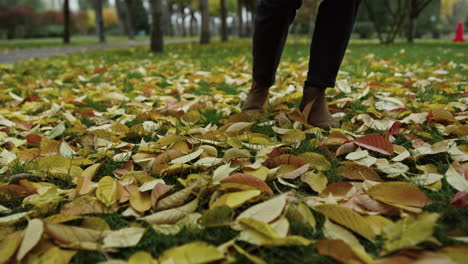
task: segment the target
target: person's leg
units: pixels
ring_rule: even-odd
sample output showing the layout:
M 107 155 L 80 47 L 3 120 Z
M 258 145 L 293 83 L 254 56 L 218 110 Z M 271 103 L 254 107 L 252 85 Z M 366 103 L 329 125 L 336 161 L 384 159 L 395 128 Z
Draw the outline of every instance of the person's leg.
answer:
M 303 0 L 260 0 L 255 17 L 255 26 L 253 40 L 253 82 L 247 99 L 242 108 L 243 111 L 257 111 L 261 109 L 267 99 L 269 87 L 273 85 L 276 72 L 287 37 L 289 27 L 295 17 L 296 11 L 300 6 Z
M 324 0 L 320 5 L 317 18 L 311 45 L 310 54 L 309 69 L 306 83 L 305 81 L 303 99 L 300 106 L 300 110 L 304 110 L 306 105 L 314 101 L 310 110 L 309 119 L 309 123 L 324 128 L 339 127 L 339 123 L 329 113 L 325 97 L 325 88 L 330 87 L 334 87 L 337 75 L 349 41 L 355 20 L 360 0 Z

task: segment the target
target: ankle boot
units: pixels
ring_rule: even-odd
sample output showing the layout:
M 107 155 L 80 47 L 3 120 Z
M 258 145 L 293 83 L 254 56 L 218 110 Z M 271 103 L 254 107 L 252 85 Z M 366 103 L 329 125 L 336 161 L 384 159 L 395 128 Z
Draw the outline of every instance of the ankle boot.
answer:
M 326 101 L 325 93 L 325 89 L 319 88 L 317 87 L 305 86 L 303 91 L 303 95 L 300 107 L 300 112 L 307 112 L 303 114 L 305 114 L 308 123 L 316 127 L 319 127 L 327 130 L 331 128 L 339 128 L 340 126 L 339 121 L 332 117 L 328 109 L 328 105 Z
M 267 104 L 268 95 L 269 91 L 269 87 L 263 86 L 258 83 L 254 81 L 252 85 L 247 98 L 242 106 L 242 112 L 249 113 L 258 113 L 265 109 Z

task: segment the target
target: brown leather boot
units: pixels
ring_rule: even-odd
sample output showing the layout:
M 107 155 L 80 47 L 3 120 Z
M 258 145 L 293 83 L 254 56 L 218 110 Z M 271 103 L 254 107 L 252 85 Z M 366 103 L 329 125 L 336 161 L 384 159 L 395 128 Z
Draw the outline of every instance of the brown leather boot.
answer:
M 244 112 L 250 114 L 260 113 L 261 111 L 266 109 L 268 99 L 269 87 L 266 87 L 261 85 L 254 81 L 252 85 L 247 98 L 242 106 L 242 112 Z
M 339 128 L 340 126 L 339 121 L 332 117 L 328 109 L 328 105 L 326 101 L 325 93 L 325 89 L 314 87 L 310 87 L 304 86 L 302 101 L 300 105 L 300 110 L 304 113 L 309 124 L 313 125 L 313 126 L 328 130 L 331 128 Z

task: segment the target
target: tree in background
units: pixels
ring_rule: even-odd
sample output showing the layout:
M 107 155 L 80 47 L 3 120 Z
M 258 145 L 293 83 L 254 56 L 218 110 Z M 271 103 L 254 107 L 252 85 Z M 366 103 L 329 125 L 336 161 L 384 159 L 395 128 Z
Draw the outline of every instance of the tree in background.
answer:
M 151 33 L 151 37 L 150 48 L 152 52 L 162 52 L 163 50 L 163 24 L 164 26 L 163 17 L 163 6 L 161 0 L 151 0 L 150 3 L 152 19 Z
M 94 0 L 94 5 L 96 21 L 96 31 L 99 41 L 99 42 L 104 43 L 106 42 L 105 34 L 105 30 L 103 16 L 103 5 L 102 0 Z
M 129 40 L 134 40 L 135 38 L 134 29 L 131 22 L 131 15 L 128 7 L 125 1 L 123 0 L 115 0 L 117 12 L 118 13 L 119 23 L 121 30 L 123 34 L 128 35 Z
M 245 36 L 244 32 L 243 17 L 243 0 L 237 0 L 237 27 L 238 35 L 239 37 L 243 37 Z
M 367 11 L 370 19 L 377 33 L 380 42 L 386 44 L 393 43 L 395 39 L 402 29 L 408 16 L 409 5 L 410 1 L 406 0 L 363 0 L 364 4 Z
M 227 19 L 227 15 L 228 9 L 227 4 L 227 0 L 220 0 L 220 4 L 221 28 L 221 39 L 223 42 L 228 41 L 228 36 Z
M 416 33 L 417 22 L 418 18 L 421 13 L 432 1 L 433 0 L 409 0 L 408 22 L 407 35 L 407 40 L 409 43 L 413 43 Z
M 201 23 L 201 30 L 200 43 L 202 44 L 206 44 L 210 43 L 211 34 L 210 29 L 210 21 L 209 4 L 208 0 L 200 0 Z
M 63 39 L 63 43 L 66 44 L 70 43 L 70 15 L 69 0 L 64 0 L 63 4 L 63 8 L 64 26 Z
M 143 0 L 125 0 L 125 1 L 129 14 L 128 16 L 129 22 L 135 33 L 142 32 L 147 33 L 149 32 L 149 28 L 148 13 L 143 4 Z
M 39 0 L 0 0 L 0 8 L 10 7 L 19 6 L 27 6 L 37 11 L 39 10 L 43 10 L 44 9 L 44 5 L 43 1 Z

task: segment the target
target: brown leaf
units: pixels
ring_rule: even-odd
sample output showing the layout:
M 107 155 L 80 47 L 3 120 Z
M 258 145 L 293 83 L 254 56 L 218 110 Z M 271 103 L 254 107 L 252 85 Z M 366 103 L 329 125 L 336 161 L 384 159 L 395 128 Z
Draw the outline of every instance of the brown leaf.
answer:
M 351 183 L 347 182 L 336 182 L 328 185 L 320 194 L 322 196 L 329 196 L 330 194 L 336 197 L 341 197 L 346 195 L 353 187 L 353 186 Z
M 428 119 L 431 120 L 444 124 L 449 124 L 457 122 L 457 121 L 453 116 L 451 112 L 445 109 L 433 109 L 429 112 L 428 117 Z
M 193 190 L 197 187 L 197 183 L 183 189 L 164 198 L 159 200 L 156 206 L 156 210 L 163 210 L 179 206 L 185 203 L 185 200 L 191 195 Z
M 62 244 L 70 244 L 84 242 L 95 242 L 103 238 L 106 233 L 101 231 L 85 228 L 60 224 L 46 223 L 45 233 L 56 241 Z
M 376 172 L 371 168 L 357 164 L 353 162 L 349 162 L 351 163 L 344 163 L 344 166 L 339 167 L 337 171 L 337 174 L 342 177 L 352 180 L 370 180 L 380 182 L 384 181 L 380 178 L 380 177 L 378 173 Z
M 353 251 L 350 246 L 340 239 L 323 239 L 316 242 L 316 248 L 319 254 L 330 257 L 340 262 L 345 262 L 347 263 L 352 262 L 363 263 L 357 255 Z
M 291 154 L 282 154 L 278 156 L 270 159 L 270 158 L 262 164 L 270 168 L 278 167 L 278 166 L 283 164 L 290 165 L 294 165 L 298 167 L 300 167 L 304 165 L 304 163 L 301 158 Z
M 168 185 L 161 183 L 157 183 L 153 189 L 151 193 L 151 202 L 153 210 L 156 209 L 157 204 L 160 198 L 162 197 L 170 191 L 175 185 Z
M 417 207 L 422 207 L 431 204 L 432 202 L 420 189 L 413 184 L 405 182 L 385 182 L 373 186 L 368 189 L 367 192 L 371 197 L 377 200 L 394 205 L 399 205 Z
M 273 193 L 270 187 L 263 181 L 254 176 L 248 174 L 236 173 L 227 177 L 220 181 L 222 184 L 225 183 L 232 183 L 251 186 L 268 194 L 273 194 Z

